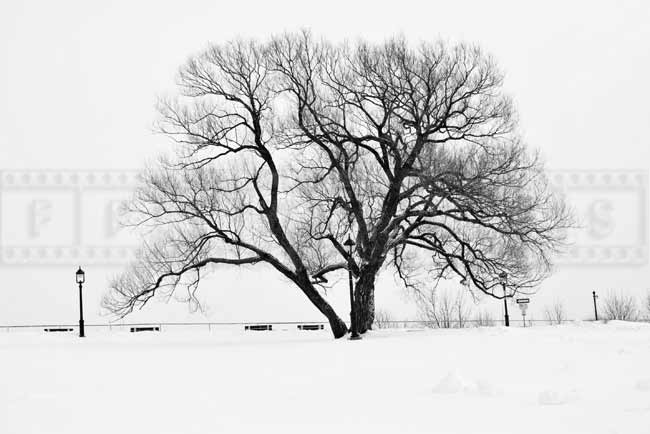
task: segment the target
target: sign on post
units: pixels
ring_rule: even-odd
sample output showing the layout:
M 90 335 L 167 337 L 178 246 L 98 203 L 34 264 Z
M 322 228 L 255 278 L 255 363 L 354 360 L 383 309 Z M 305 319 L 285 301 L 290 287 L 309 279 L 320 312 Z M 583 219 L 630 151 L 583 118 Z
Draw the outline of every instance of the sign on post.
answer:
M 526 326 L 525 317 L 529 302 L 530 302 L 529 298 L 519 298 L 515 300 L 520 309 L 523 319 L 523 324 L 525 328 Z

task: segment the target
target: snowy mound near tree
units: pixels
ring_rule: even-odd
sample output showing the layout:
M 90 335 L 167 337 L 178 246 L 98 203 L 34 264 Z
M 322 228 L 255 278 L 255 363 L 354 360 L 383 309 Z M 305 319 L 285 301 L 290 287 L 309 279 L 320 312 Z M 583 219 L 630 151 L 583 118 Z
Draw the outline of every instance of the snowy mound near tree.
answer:
M 457 370 L 451 370 L 433 389 L 433 393 L 450 394 L 464 393 L 469 394 L 478 394 L 487 396 L 494 395 L 499 393 L 499 389 L 488 381 L 483 379 L 474 381 L 463 377 L 461 373 Z
M 460 374 L 457 370 L 453 370 L 442 379 L 433 389 L 435 393 L 445 393 L 450 394 L 462 392 L 474 392 L 477 388 L 475 383 L 464 378 Z
M 609 328 L 624 329 L 630 329 L 634 330 L 643 329 L 650 329 L 650 323 L 642 322 L 633 322 L 617 320 L 611 320 L 606 323 Z
M 502 327 L 454 330 L 425 330 L 414 334 L 400 329 L 369 332 L 361 341 L 334 340 L 327 331 L 222 332 L 218 330 L 146 333 L 100 332 L 90 328 L 84 340 L 70 334 L 46 334 L 42 332 L 0 332 L 0 434 L 40 433 L 59 434 L 148 433 L 164 434 L 253 433 L 524 433 L 646 434 L 650 432 L 650 331 L 649 325 L 611 322 L 506 329 Z

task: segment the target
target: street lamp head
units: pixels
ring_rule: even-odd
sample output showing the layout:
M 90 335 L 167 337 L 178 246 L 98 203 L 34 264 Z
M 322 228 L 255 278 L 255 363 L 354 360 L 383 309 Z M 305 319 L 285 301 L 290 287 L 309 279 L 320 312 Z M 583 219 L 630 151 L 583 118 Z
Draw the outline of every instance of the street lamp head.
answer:
M 507 283 L 507 273 L 505 272 L 501 272 L 503 273 L 500 273 L 498 277 L 499 277 L 500 283 L 505 284 Z
M 85 282 L 85 273 L 80 266 L 76 273 L 76 282 L 79 284 L 81 284 Z
M 354 246 L 355 244 L 355 242 L 350 238 L 352 237 L 348 237 L 348 238 L 344 243 L 345 246 L 350 248 Z

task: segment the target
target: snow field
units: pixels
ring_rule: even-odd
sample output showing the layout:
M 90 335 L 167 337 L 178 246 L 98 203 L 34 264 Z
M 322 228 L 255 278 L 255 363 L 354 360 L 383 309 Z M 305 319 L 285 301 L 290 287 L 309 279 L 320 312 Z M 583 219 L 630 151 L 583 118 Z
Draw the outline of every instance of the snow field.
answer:
M 80 339 L 72 334 L 0 333 L 0 433 L 14 434 L 31 433 L 323 433 L 327 432 L 418 433 L 650 433 L 650 325 L 612 322 L 605 324 L 584 323 L 527 328 L 486 328 L 451 330 L 382 330 L 369 333 L 362 341 L 334 340 L 328 332 L 220 332 L 103 333 Z

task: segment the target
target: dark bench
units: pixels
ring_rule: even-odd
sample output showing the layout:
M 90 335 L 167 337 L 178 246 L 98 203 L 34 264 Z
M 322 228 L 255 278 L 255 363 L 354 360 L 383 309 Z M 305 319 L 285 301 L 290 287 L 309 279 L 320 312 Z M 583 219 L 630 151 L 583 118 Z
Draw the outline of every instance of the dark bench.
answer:
M 296 327 L 300 330 L 310 331 L 317 330 L 323 330 L 325 325 L 321 324 L 300 324 Z
M 71 332 L 75 329 L 71 328 L 45 328 L 44 331 L 47 332 Z
M 272 331 L 272 325 L 270 324 L 259 324 L 251 325 L 253 324 L 249 325 L 245 325 L 245 330 L 258 331 Z
M 146 326 L 144 327 L 132 327 L 130 328 L 130 332 L 135 332 L 154 331 L 160 331 L 160 327 L 156 326 Z

